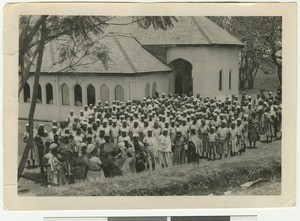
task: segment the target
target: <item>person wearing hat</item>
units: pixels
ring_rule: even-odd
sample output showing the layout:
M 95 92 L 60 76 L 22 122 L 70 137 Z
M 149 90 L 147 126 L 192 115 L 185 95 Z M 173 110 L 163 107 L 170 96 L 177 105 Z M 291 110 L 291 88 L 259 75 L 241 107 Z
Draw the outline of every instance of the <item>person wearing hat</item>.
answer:
M 173 161 L 173 165 L 178 165 L 187 163 L 186 162 L 186 152 L 185 148 L 187 145 L 183 137 L 182 136 L 181 130 L 178 127 L 176 130 L 176 134 L 175 138 L 173 142 L 173 155 L 172 159 Z
M 88 118 L 90 114 L 90 112 L 87 105 L 85 105 L 84 108 L 83 113 L 83 117 L 84 115 L 85 119 L 89 119 Z
M 122 127 L 120 130 L 121 132 L 121 136 L 119 136 L 118 142 L 126 142 L 130 145 L 132 145 L 131 139 L 129 135 L 127 134 L 127 130 Z
M 202 153 L 202 157 L 204 157 L 208 158 L 208 152 L 209 154 L 208 147 L 208 134 L 210 130 L 209 126 L 207 124 L 205 119 L 203 118 L 202 117 L 201 122 L 199 128 L 199 132 L 200 138 L 202 141 L 202 146 L 203 150 Z
M 75 144 L 76 143 L 70 142 L 70 134 L 66 133 L 65 132 L 62 136 L 62 141 L 58 147 L 58 152 L 64 157 L 66 161 L 65 160 L 65 165 L 67 169 L 67 175 L 70 176 L 71 176 L 71 160 L 75 153 L 76 153 L 76 149 Z
M 122 121 L 122 125 L 121 129 L 125 130 L 127 134 L 129 133 L 130 129 L 130 128 L 127 124 L 127 122 L 124 118 Z
M 117 119 L 113 119 L 112 122 L 112 126 L 110 128 L 110 132 L 111 140 L 116 144 L 118 143 L 118 139 L 120 135 L 120 129 L 118 125 L 117 124 Z
M 243 138 L 244 131 L 242 122 L 241 118 L 237 118 L 236 120 L 236 124 L 235 127 L 237 131 L 237 148 L 240 152 L 241 151 L 244 145 L 244 136 Z
M 166 128 L 164 128 L 162 133 L 158 138 L 158 144 L 159 156 L 160 160 L 159 160 L 163 168 L 168 166 L 170 162 L 170 158 L 172 147 L 171 139 L 169 135 L 168 134 L 168 129 Z
M 86 120 L 87 120 L 86 116 L 84 116 L 84 110 L 80 110 L 80 112 L 78 118 L 79 122 L 82 123 Z
M 94 105 L 93 104 L 89 104 L 88 108 L 89 107 L 88 109 L 89 115 L 93 115 L 91 114 L 96 112 L 94 110 Z
M 187 162 L 190 163 L 196 162 L 199 163 L 199 158 L 200 156 L 203 152 L 202 144 L 202 140 L 200 139 L 196 129 L 198 128 L 194 126 L 191 126 L 190 132 L 189 135 L 188 145 L 187 156 Z
M 265 90 L 261 89 L 259 94 L 261 99 L 265 100 L 266 98 L 265 93 L 264 95 L 264 91 Z
M 248 120 L 249 116 L 248 114 L 244 114 L 243 117 L 242 123 L 243 127 L 243 145 L 241 147 L 241 151 L 245 152 L 244 151 L 246 150 L 248 139 L 249 128 L 249 124 Z
M 45 165 L 47 172 L 47 177 L 48 187 L 50 187 L 50 185 L 63 185 L 67 183 L 67 181 L 65 175 L 64 166 L 62 162 L 58 159 L 61 159 L 61 157 L 58 152 L 57 150 L 58 148 L 57 144 L 53 143 L 49 145 L 49 152 L 44 155 L 43 159 L 43 164 Z
M 104 173 L 102 167 L 102 163 L 99 157 L 98 156 L 98 150 L 94 144 L 89 144 L 88 143 L 86 152 L 87 154 L 84 159 L 84 161 L 86 164 L 88 168 L 88 171 L 86 175 L 86 180 L 89 181 L 96 181 L 101 180 L 105 178 Z
M 172 142 L 172 144 L 174 140 L 176 135 L 176 130 L 177 126 L 176 128 L 176 123 L 174 119 L 172 119 L 170 125 L 169 130 L 169 134 Z
M 189 127 L 187 124 L 187 121 L 184 117 L 182 120 L 181 126 L 180 124 L 179 128 L 181 131 L 182 135 L 186 142 L 188 141 L 188 137 Z
M 76 117 L 74 113 L 74 110 L 70 110 L 70 114 L 68 116 L 68 126 L 71 127 L 72 127 Z
M 83 134 L 81 129 L 79 127 L 76 131 L 75 136 L 74 134 L 75 147 L 76 147 L 75 149 L 77 153 L 79 153 L 80 156 L 81 148 L 81 147 L 84 142 L 84 134 Z
M 138 134 L 139 136 L 142 135 L 142 131 L 139 125 L 139 123 L 136 119 L 135 121 L 134 119 L 133 126 L 130 130 L 130 133 L 132 137 L 133 135 L 134 134 Z
M 228 151 L 228 147 L 229 129 L 227 127 L 227 123 L 224 119 L 221 123 L 221 126 L 217 129 L 218 139 L 216 152 L 219 156 L 221 160 L 224 153 L 226 158 L 227 157 Z
M 34 141 L 37 147 L 39 159 L 39 163 L 41 174 L 44 174 L 44 171 L 43 158 L 46 152 L 45 144 L 47 141 L 51 141 L 44 127 L 44 124 L 39 124 L 37 131 L 37 133 L 35 137 L 34 136 Z
M 148 133 L 149 128 L 150 129 L 148 120 L 146 118 L 144 121 L 143 127 L 141 128 L 143 135 L 143 137 L 146 137 Z
M 161 135 L 162 131 L 161 128 L 159 128 L 158 122 L 155 122 L 153 126 L 153 134 L 156 139 L 159 139 L 157 138 Z
M 109 134 L 105 134 L 104 138 L 105 142 L 106 143 L 101 144 L 99 148 L 100 152 L 100 158 L 102 162 L 103 171 L 106 178 L 107 177 L 113 177 L 118 175 L 122 175 L 121 166 L 119 162 L 117 162 L 116 157 L 118 154 L 118 148 L 116 144 L 111 141 Z
M 215 130 L 215 128 L 216 127 L 212 126 L 210 127 L 210 131 L 207 136 L 208 137 L 207 141 L 208 139 L 208 160 L 215 160 L 216 154 L 216 149 L 218 140 L 218 136 Z
M 251 115 L 251 117 L 249 119 L 248 138 L 250 146 L 250 148 L 256 148 L 256 142 L 260 140 L 259 129 L 259 123 L 257 119 L 256 114 L 254 111 Z
M 38 165 L 39 163 L 39 154 L 37 146 L 35 143 L 35 142 L 32 141 L 32 144 L 27 157 L 27 164 L 28 168 L 35 168 L 36 164 Z M 29 124 L 28 122 L 25 126 L 25 131 L 23 135 L 23 142 L 26 143 L 28 142 L 29 136 Z M 36 131 L 34 128 L 33 133 L 33 139 L 36 135 Z
M 148 136 L 144 137 L 143 142 L 145 146 L 148 156 L 147 168 L 149 171 L 150 167 L 150 163 L 153 171 L 155 169 L 155 165 L 158 157 L 158 153 L 157 140 L 153 135 L 153 131 L 152 128 L 148 128 L 147 135 Z
M 73 158 L 71 162 L 72 162 L 71 172 L 75 181 L 75 183 L 80 183 L 85 181 L 88 170 L 89 169 L 87 165 L 84 160 L 87 154 L 87 144 L 83 143 L 82 142 L 79 146 L 78 156 Z
M 135 164 L 136 172 L 138 173 L 142 172 L 146 170 L 147 157 L 147 153 L 146 151 L 143 143 L 139 141 L 139 137 L 140 137 L 138 133 L 133 133 L 133 147 L 135 151 Z
M 241 150 L 240 146 L 238 142 L 239 141 L 238 136 L 238 129 L 236 127 L 236 123 L 234 122 L 232 122 L 230 127 L 229 130 L 229 143 L 231 151 L 231 156 L 234 156 L 238 154 L 239 152 L 241 155 Z
M 59 136 L 58 129 L 56 126 L 52 126 L 51 131 L 49 133 L 49 137 L 53 142 L 54 138 L 53 139 L 54 135 L 54 134 L 58 134 Z

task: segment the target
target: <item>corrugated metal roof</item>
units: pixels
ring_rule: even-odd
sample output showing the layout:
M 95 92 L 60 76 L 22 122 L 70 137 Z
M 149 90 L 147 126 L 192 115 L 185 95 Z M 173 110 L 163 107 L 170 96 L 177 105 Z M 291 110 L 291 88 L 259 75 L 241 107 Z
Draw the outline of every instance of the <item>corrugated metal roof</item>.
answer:
M 243 46 L 244 44 L 237 39 L 212 21 L 206 17 L 200 16 L 190 17 L 192 16 L 183 16 L 181 17 L 176 17 L 179 22 L 173 22 L 174 27 L 170 28 L 165 31 L 160 29 L 156 31 L 152 26 L 148 29 L 143 29 L 139 27 L 137 23 L 134 23 L 126 25 L 121 25 L 122 23 L 125 24 L 130 22 L 132 18 L 130 17 L 117 17 L 109 22 L 112 23 L 116 23 L 120 25 L 112 25 L 107 29 L 110 31 L 116 31 L 124 33 L 130 33 L 143 45 L 215 45 L 232 45 Z
M 69 59 L 61 63 L 59 62 L 59 56 L 57 52 L 59 45 L 65 40 L 59 39 L 47 44 L 45 48 L 43 62 L 41 72 L 48 72 L 55 73 L 59 72 L 86 73 L 102 73 L 127 74 L 157 72 L 162 72 L 171 71 L 170 68 L 142 47 L 132 35 L 116 33 L 108 33 L 98 40 L 100 44 L 107 48 L 109 57 L 108 64 L 104 65 L 101 60 L 97 60 L 97 50 L 92 54 L 81 59 L 85 52 L 82 51 L 78 53 L 73 63 L 79 61 L 72 70 L 71 69 L 60 71 L 69 65 Z M 35 72 L 35 67 L 33 66 L 31 71 Z

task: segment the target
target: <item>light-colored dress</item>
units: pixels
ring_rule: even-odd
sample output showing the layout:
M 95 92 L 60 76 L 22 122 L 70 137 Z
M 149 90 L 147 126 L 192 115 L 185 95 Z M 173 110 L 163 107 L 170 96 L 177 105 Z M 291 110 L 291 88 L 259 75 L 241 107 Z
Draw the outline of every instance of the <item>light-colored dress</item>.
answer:
M 222 154 L 227 154 L 228 150 L 228 144 L 227 140 L 229 131 L 227 127 L 221 128 L 220 126 L 218 129 L 218 135 L 219 141 L 217 145 L 217 154 L 221 155 Z
M 229 144 L 231 147 L 232 152 L 236 153 L 240 151 L 240 145 L 238 145 L 238 132 L 237 128 L 232 129 L 231 127 L 229 130 Z
M 105 178 L 103 171 L 101 167 L 102 162 L 101 161 L 98 157 L 94 156 L 90 157 L 85 157 L 85 159 L 84 160 L 87 165 L 89 169 L 86 176 L 86 180 L 89 181 L 94 181 L 101 180 Z
M 48 160 L 47 161 L 46 167 L 47 169 L 47 179 L 48 183 L 59 185 L 62 185 L 67 183 L 67 181 L 65 177 L 65 172 L 62 165 L 56 157 L 50 152 L 46 154 L 45 153 L 44 159 Z

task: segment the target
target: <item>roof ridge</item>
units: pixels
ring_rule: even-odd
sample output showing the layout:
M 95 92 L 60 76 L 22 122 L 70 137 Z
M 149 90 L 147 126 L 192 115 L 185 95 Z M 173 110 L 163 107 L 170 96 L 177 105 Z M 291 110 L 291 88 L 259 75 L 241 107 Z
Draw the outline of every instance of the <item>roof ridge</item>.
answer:
M 191 16 L 191 19 L 196 26 L 199 32 L 201 32 L 201 33 L 204 37 L 209 43 L 210 44 L 212 44 L 212 42 L 208 36 L 202 28 L 195 19 L 195 18 Z
M 129 57 L 125 50 L 123 48 L 121 44 L 113 32 L 112 35 L 114 38 L 119 49 L 125 58 L 125 59 L 134 73 L 137 73 L 137 71 Z

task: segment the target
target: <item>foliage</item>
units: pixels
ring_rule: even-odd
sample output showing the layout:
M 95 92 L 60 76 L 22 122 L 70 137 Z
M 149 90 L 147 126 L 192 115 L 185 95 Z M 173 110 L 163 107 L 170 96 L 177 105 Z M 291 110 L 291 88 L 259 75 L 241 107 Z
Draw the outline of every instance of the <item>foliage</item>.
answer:
M 265 71 L 268 63 L 272 63 L 277 66 L 277 74 L 281 83 L 281 65 L 282 35 L 282 18 L 271 16 L 266 17 L 262 16 L 253 16 L 249 17 L 243 16 L 235 16 L 233 17 L 208 17 L 213 21 L 244 43 L 245 43 L 245 47 L 241 50 L 240 69 L 239 73 L 240 79 L 240 87 L 244 88 L 246 83 L 248 84 L 248 88 L 253 88 L 255 78 L 259 69 Z

